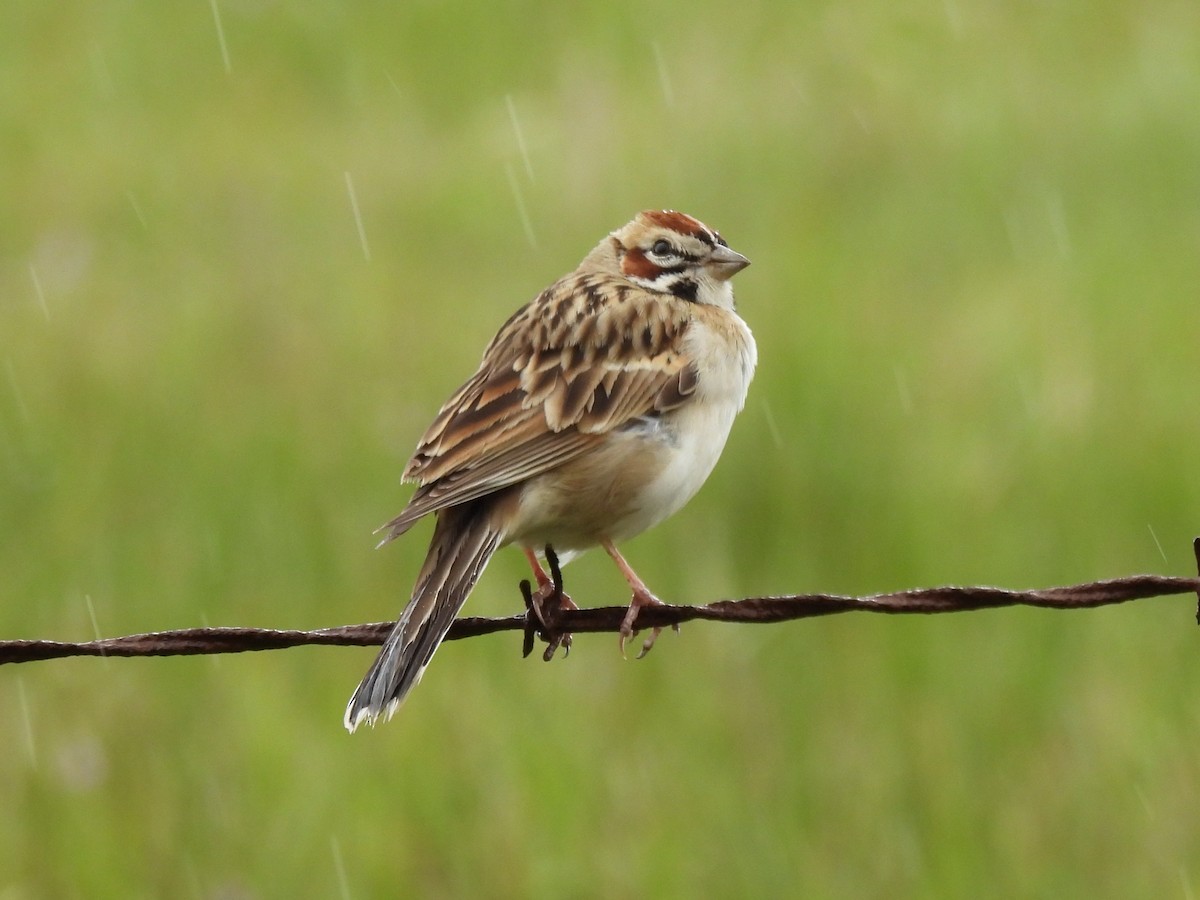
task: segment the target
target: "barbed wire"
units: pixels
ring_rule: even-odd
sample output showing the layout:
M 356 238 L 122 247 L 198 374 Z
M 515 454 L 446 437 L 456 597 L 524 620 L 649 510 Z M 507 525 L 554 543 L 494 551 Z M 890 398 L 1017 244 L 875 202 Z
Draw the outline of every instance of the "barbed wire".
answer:
M 1056 609 L 1085 609 L 1143 599 L 1190 593 L 1198 595 L 1197 619 L 1200 623 L 1200 579 L 1146 574 L 1066 586 L 1026 591 L 979 586 L 948 586 L 860 596 L 817 594 L 754 597 L 696 605 L 643 606 L 637 617 L 638 629 L 673 627 L 694 620 L 766 624 L 856 611 L 891 614 L 933 614 L 1022 606 Z M 139 634 L 81 642 L 42 640 L 0 640 L 0 665 L 79 656 L 129 657 L 216 654 L 271 650 L 310 645 L 363 646 L 380 645 L 395 623 L 380 622 L 307 630 L 285 630 L 238 627 L 205 627 Z M 620 606 L 536 611 L 528 602 L 528 584 L 522 583 L 528 606 L 524 614 L 501 618 L 463 617 L 454 622 L 445 640 L 457 640 L 506 631 L 523 631 L 526 656 L 532 650 L 534 633 L 550 643 L 551 652 L 566 634 L 618 632 L 628 607 Z M 1200 571 L 1200 536 L 1192 542 Z

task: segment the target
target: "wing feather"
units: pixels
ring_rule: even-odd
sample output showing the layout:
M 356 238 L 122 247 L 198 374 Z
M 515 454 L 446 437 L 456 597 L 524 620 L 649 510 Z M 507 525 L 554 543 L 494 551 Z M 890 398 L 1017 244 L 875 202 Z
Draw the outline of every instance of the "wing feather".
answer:
M 380 530 L 386 530 L 385 541 L 400 535 L 423 515 L 490 494 L 564 464 L 602 440 L 603 435 L 638 417 L 665 411 L 686 402 L 695 388 L 696 374 L 683 350 L 683 339 L 691 317 L 690 305 L 672 296 L 631 290 L 601 276 L 576 273 L 557 282 L 511 317 L 488 345 L 478 370 L 444 405 L 419 444 L 403 474 L 420 486 L 403 512 Z

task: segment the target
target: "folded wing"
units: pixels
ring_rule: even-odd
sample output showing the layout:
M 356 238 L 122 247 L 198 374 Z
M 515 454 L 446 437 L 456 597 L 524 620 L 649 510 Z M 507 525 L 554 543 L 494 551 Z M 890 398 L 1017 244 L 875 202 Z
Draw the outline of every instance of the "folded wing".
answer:
M 603 435 L 639 417 L 665 412 L 686 403 L 696 388 L 696 370 L 683 351 L 683 339 L 691 318 L 688 304 L 668 295 L 658 295 L 577 273 L 560 280 L 515 314 L 488 345 L 478 371 L 447 401 L 419 444 L 403 475 L 420 485 L 403 512 L 382 528 L 385 542 L 405 532 L 418 519 L 431 512 L 482 497 L 564 464 L 597 443 Z

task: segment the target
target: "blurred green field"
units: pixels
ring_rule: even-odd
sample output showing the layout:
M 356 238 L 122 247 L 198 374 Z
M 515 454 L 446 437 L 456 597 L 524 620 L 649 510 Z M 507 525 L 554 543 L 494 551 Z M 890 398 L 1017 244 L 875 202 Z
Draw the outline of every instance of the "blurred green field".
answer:
M 17 0 L 0 31 L 0 638 L 85 638 L 207 624 L 306 628 L 394 617 L 420 565 L 428 527 L 376 554 L 370 532 L 405 503 L 398 472 L 426 424 L 504 318 L 641 207 L 680 207 L 716 227 L 755 264 L 737 279 L 741 310 L 759 338 L 760 372 L 718 471 L 687 510 L 625 549 L 659 596 L 680 602 L 801 591 L 866 592 L 945 583 L 1045 586 L 1141 572 L 1192 575 L 1191 540 L 1200 530 L 1200 13 L 1194 0 L 999 5 L 967 2 L 488 4 L 48 4 Z M 513 635 L 449 644 L 391 725 L 348 737 L 341 710 L 374 651 L 325 648 L 207 659 L 61 661 L 0 668 L 0 898 L 551 897 L 1200 897 L 1200 635 L 1184 597 L 1080 613 L 1016 610 L 922 618 L 848 616 L 761 628 L 691 624 L 639 662 L 621 660 L 613 636 L 581 636 L 568 662 L 522 661 Z M 515 612 L 521 555 L 501 553 L 467 606 L 475 614 Z M 567 570 L 573 595 L 588 605 L 624 602 L 620 576 L 596 553 Z

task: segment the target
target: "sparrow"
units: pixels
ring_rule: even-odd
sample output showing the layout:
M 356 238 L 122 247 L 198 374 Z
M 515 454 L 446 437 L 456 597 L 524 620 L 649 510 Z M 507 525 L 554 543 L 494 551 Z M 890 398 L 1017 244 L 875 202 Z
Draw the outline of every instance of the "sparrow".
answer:
M 381 546 L 407 532 L 421 517 L 436 516 L 431 544 L 408 603 L 346 707 L 344 724 L 352 732 L 361 724 L 390 718 L 419 679 L 494 552 L 512 543 L 524 550 L 544 600 L 554 588 L 537 558 L 543 548 L 565 561 L 595 545 L 607 551 L 631 588 L 632 598 L 621 631 L 621 645 L 632 635 L 640 608 L 659 603 L 615 546 L 673 515 L 697 492 L 714 467 L 745 398 L 758 358 L 752 333 L 736 311 L 730 279 L 750 263 L 717 233 L 690 215 L 670 210 L 647 210 L 599 242 L 574 271 L 552 284 L 508 319 L 487 346 L 477 371 L 443 406 L 420 441 L 402 476 L 418 486 L 403 512 L 380 528 Z

